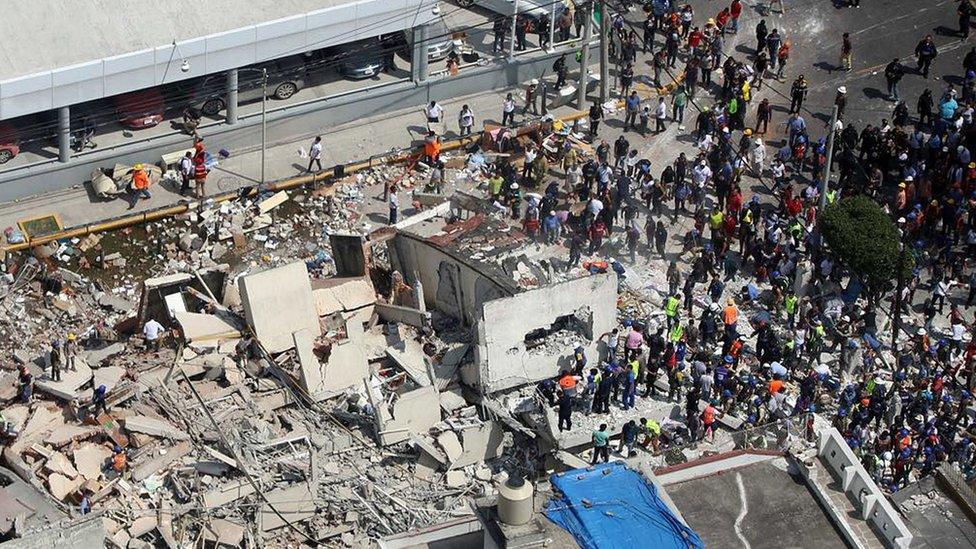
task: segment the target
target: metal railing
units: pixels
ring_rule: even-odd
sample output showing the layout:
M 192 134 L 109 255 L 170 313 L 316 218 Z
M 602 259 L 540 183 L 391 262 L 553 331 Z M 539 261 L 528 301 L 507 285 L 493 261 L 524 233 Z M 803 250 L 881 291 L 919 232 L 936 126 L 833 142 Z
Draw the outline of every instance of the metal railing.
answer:
M 663 466 L 673 466 L 709 456 L 740 450 L 761 450 L 786 452 L 805 440 L 806 430 L 809 414 L 804 414 L 769 422 L 754 427 L 732 431 L 720 429 L 715 431 L 714 442 L 703 439 L 682 445 L 663 447 L 651 455 L 664 458 Z

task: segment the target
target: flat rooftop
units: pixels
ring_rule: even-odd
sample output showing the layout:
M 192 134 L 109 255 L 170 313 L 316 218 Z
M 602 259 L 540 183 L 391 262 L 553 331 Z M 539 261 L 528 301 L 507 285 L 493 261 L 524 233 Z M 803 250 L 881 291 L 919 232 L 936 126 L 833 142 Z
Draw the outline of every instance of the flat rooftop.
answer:
M 902 513 L 909 528 L 916 533 L 912 547 L 935 549 L 948 549 L 964 547 L 976 547 L 976 526 L 968 518 L 963 509 L 948 496 L 939 486 L 934 477 L 929 476 L 892 495 L 892 500 Z
M 170 44 L 173 40 L 182 41 L 346 4 L 352 4 L 353 0 L 228 0 L 92 0 L 85 2 L 67 2 L 56 0 L 35 0 L 17 3 L 16 9 L 6 9 L 0 21 L 0 32 L 5 38 L 0 44 L 0 81 L 75 64 Z
M 785 458 L 777 458 L 666 486 L 666 491 L 690 527 L 700 535 L 707 547 L 744 547 L 741 536 L 745 538 L 752 549 L 808 548 L 845 547 L 844 541 L 799 475 L 789 473 Z M 736 522 L 742 516 L 737 533 Z

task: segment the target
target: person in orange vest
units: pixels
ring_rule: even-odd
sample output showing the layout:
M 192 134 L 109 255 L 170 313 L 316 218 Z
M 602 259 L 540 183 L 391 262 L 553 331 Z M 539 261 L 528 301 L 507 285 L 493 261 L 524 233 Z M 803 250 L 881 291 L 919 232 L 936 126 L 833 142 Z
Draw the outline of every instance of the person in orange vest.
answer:
M 120 476 L 124 473 L 127 465 L 127 457 L 125 451 L 118 445 L 114 445 L 114 454 L 112 458 L 112 469 Z
M 193 174 L 195 185 L 195 190 L 197 198 L 201 198 L 205 196 L 205 187 L 208 171 L 202 155 L 195 157 L 194 162 Z
M 582 379 L 581 376 L 573 375 L 568 370 L 563 370 L 558 380 L 559 388 L 566 394 L 572 397 L 577 396 L 577 384 Z
M 727 341 L 730 341 L 734 339 L 736 335 L 736 328 L 738 317 L 738 311 L 733 298 L 728 298 L 726 307 L 724 308 L 722 316 L 725 327 L 725 336 Z
M 429 131 L 425 139 L 424 147 L 425 163 L 432 166 L 439 158 L 442 145 L 439 136 L 433 131 Z
M 130 185 L 130 193 L 129 210 L 133 209 L 140 198 L 149 199 L 151 195 L 148 190 L 150 183 L 149 179 L 141 163 L 137 163 L 133 168 L 132 173 L 132 181 Z
M 714 441 L 714 424 L 716 420 L 717 410 L 710 401 L 704 410 L 701 417 L 704 430 L 704 436 L 708 438 L 710 443 Z

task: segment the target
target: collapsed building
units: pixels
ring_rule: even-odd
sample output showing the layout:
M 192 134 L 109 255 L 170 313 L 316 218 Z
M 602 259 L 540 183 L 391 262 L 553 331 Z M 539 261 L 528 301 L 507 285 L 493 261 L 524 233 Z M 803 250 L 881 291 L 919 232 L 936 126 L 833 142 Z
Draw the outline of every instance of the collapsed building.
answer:
M 627 420 L 649 416 L 666 428 L 680 423 L 681 409 L 664 399 L 640 399 L 636 408 L 597 416 L 576 415 L 572 431 L 560 432 L 538 385 L 570 367 L 575 348 L 597 366 L 615 343 L 618 316 L 647 316 L 614 272 L 593 272 L 565 263 L 566 249 L 534 242 L 477 198 L 461 193 L 398 224 L 361 235 L 352 230 L 328 232 L 329 268 L 320 259 L 264 264 L 253 261 L 236 270 L 223 263 L 147 278 L 122 298 L 65 269 L 61 292 L 47 292 L 27 269 L 12 276 L 6 293 L 52 294 L 42 314 L 76 318 L 86 306 L 97 310 L 109 321 L 88 331 L 75 365 L 54 382 L 42 348 L 25 346 L 11 355 L 35 377 L 35 399 L 19 402 L 16 373 L 2 373 L 4 471 L 0 469 L 0 546 L 219 547 L 413 547 L 443 543 L 459 547 L 572 546 L 588 536 L 604 543 L 640 544 L 652 515 L 659 546 L 696 547 L 729 534 L 696 511 L 703 492 L 725 491 L 742 479 L 744 496 L 773 497 L 763 485 L 802 487 L 778 493 L 777 505 L 813 543 L 905 547 L 913 534 L 829 426 L 815 420 L 815 435 L 787 423 L 746 430 L 732 413 L 719 418 L 725 427 L 712 442 L 621 455 L 628 468 L 588 466 L 590 437 L 596 422 L 606 422 L 614 434 Z M 593 538 L 606 509 L 628 515 L 627 539 Z M 150 319 L 169 329 L 162 351 L 152 351 L 139 333 Z M 718 495 L 707 499 L 708 509 L 723 517 L 730 511 Z M 107 411 L 96 408 L 92 392 L 105 385 Z M 0 301 L 6 310 L 26 308 L 24 296 Z M 607 491 L 626 491 L 642 502 L 618 502 Z M 771 517 L 754 513 L 744 524 L 761 525 Z M 119 452 L 129 460 L 121 471 L 112 466 Z

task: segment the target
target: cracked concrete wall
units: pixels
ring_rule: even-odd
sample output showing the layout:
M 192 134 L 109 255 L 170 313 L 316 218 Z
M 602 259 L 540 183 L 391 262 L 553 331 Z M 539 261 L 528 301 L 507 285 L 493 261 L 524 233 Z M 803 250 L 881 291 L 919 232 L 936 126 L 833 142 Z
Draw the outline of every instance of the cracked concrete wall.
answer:
M 614 272 L 590 276 L 521 293 L 515 296 L 497 299 L 484 304 L 477 328 L 475 382 L 486 394 L 538 381 L 556 375 L 561 368 L 570 366 L 573 350 L 570 346 L 546 353 L 528 352 L 524 338 L 529 332 L 550 327 L 558 318 L 586 310 L 592 319 L 592 338 L 588 340 L 581 336 L 574 337 L 585 349 L 590 364 L 595 364 L 598 358 L 597 339 L 614 328 L 616 320 L 617 280 Z
M 409 284 L 419 277 L 424 289 L 424 300 L 428 309 L 435 309 L 460 320 L 469 325 L 477 321 L 479 308 L 483 302 L 509 293 L 502 286 L 430 243 L 399 234 L 388 245 L 394 267 L 401 272 Z

